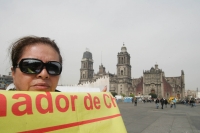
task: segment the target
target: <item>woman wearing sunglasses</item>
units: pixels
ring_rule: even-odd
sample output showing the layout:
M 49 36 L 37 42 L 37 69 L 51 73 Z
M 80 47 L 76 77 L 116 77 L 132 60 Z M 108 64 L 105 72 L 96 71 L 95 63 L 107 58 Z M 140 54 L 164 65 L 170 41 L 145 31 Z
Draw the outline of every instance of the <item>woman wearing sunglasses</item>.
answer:
M 62 57 L 60 53 L 60 51 L 57 45 L 54 41 L 49 39 L 50 38 L 32 36 L 28 36 L 20 39 L 11 45 L 10 49 L 12 68 L 11 68 L 13 80 L 15 86 L 14 90 L 25 91 L 55 91 L 57 85 L 59 80 L 60 75 L 62 71 Z

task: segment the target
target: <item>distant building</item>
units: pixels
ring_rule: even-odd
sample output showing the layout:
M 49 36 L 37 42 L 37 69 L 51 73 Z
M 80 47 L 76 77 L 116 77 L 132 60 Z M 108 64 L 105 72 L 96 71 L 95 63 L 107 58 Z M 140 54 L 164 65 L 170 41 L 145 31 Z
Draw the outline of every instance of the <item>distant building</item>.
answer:
M 196 98 L 200 98 L 200 92 L 197 92 Z
M 8 85 L 12 83 L 13 83 L 13 79 L 11 75 L 11 73 L 8 74 L 10 75 L 0 75 L 0 88 L 1 90 L 5 90 Z
M 198 89 L 197 87 L 196 98 L 200 98 L 200 93 Z
M 86 51 L 85 53 L 84 51 L 83 57 L 81 61 L 80 77 L 80 79 L 79 83 L 81 83 L 93 80 L 93 76 L 94 72 L 93 65 L 92 53 L 88 51 Z
M 163 97 L 167 98 L 171 96 L 174 96 L 182 99 L 183 98 L 185 97 L 185 80 L 183 69 L 181 72 L 181 76 L 173 77 L 165 77 L 165 76 L 164 72 L 160 69 L 159 69 L 157 64 L 156 64 L 154 69 L 153 67 L 149 70 L 147 70 L 143 72 L 143 76 L 139 78 L 131 78 L 131 74 L 130 55 L 127 51 L 127 48 L 123 45 L 121 48 L 121 52 L 118 53 L 117 58 L 118 61 L 116 67 L 116 74 L 112 74 L 106 71 L 105 67 L 101 64 L 99 67 L 99 71 L 96 73 L 94 73 L 93 64 L 92 53 L 88 51 L 87 51 L 83 53 L 83 57 L 81 61 L 80 77 L 79 84 L 83 84 L 91 82 L 92 83 L 96 81 L 96 79 L 101 78 L 99 77 L 105 76 L 109 77 L 109 91 L 111 92 L 115 92 L 118 94 L 123 94 L 127 96 L 131 94 L 135 94 L 137 96 L 147 95 L 150 93 L 154 93 L 159 97 Z
M 187 90 L 185 91 L 185 95 L 186 97 L 195 98 L 200 98 L 200 92 L 197 90 L 199 89 L 195 90 Z
M 194 90 L 186 90 L 186 94 L 185 92 L 186 95 L 184 96 L 188 97 L 193 98 L 191 97 L 195 98 L 196 96 L 196 91 Z

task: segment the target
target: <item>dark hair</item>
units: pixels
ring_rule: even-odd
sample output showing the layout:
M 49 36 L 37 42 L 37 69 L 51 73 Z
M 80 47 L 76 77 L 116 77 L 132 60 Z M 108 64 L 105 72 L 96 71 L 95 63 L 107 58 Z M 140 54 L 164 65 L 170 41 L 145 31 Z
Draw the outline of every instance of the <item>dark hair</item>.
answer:
M 12 65 L 14 70 L 15 70 L 15 67 L 13 66 L 16 66 L 23 53 L 24 50 L 27 46 L 34 45 L 37 43 L 42 43 L 52 47 L 57 52 L 59 56 L 60 63 L 62 64 L 62 57 L 60 53 L 60 51 L 57 45 L 54 41 L 49 38 L 45 37 L 30 36 L 26 36 L 21 38 L 15 42 L 10 46 L 9 51 L 11 58 Z

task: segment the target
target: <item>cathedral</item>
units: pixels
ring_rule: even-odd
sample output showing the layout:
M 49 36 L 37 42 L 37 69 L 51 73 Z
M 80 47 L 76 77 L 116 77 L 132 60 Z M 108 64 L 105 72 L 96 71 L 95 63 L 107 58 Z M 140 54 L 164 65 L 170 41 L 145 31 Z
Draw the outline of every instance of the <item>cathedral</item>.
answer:
M 127 48 L 123 45 L 121 48 L 121 52 L 118 53 L 117 57 L 118 61 L 116 67 L 117 65 L 117 70 L 116 74 L 112 74 L 108 72 L 105 71 L 105 67 L 101 64 L 99 67 L 99 71 L 96 73 L 94 73 L 93 64 L 92 53 L 88 51 L 83 52 L 83 57 L 81 61 L 80 77 L 79 84 L 82 84 L 86 82 L 94 82 L 99 78 L 103 76 L 108 76 L 109 78 L 109 91 L 112 92 L 116 92 L 118 95 L 123 94 L 126 96 L 130 96 L 128 95 L 133 94 L 136 96 L 145 96 L 151 94 L 149 93 L 154 93 L 159 97 L 169 98 L 171 96 L 178 97 L 176 98 L 181 99 L 185 98 L 185 85 L 184 72 L 185 71 L 181 70 L 181 75 L 176 77 L 165 77 L 165 72 L 160 69 L 159 69 L 157 64 L 153 67 L 148 70 L 143 71 L 143 75 L 139 78 L 131 78 L 131 64 L 130 55 L 127 51 Z

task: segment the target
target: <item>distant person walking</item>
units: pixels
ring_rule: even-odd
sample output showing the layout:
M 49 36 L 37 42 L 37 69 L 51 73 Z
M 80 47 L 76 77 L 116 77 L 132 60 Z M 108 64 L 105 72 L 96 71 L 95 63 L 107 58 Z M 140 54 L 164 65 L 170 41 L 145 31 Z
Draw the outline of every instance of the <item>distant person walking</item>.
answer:
M 174 102 L 173 104 L 173 100 L 171 100 L 170 103 L 170 107 L 173 108 Z
M 190 103 L 191 107 L 194 107 L 194 100 L 192 99 L 191 98 Z
M 186 106 L 188 106 L 189 101 L 190 100 L 186 99 Z
M 176 107 L 176 98 L 173 99 L 174 107 L 175 109 Z
M 163 97 L 160 101 L 161 105 L 161 109 L 163 109 L 164 101 Z
M 167 108 L 168 101 L 166 100 L 168 99 L 164 99 L 165 108 Z
M 157 110 L 159 106 L 159 101 L 158 97 L 155 101 L 156 106 Z
M 137 98 L 135 98 L 135 105 L 133 106 L 137 106 Z
M 194 107 L 196 107 L 196 99 L 194 99 Z
M 144 104 L 146 102 L 144 98 L 143 101 Z
M 132 96 L 132 105 L 134 102 L 134 98 Z

